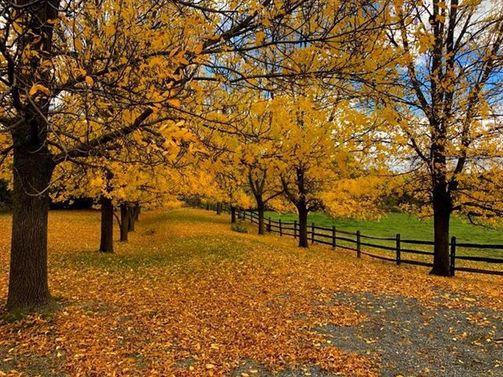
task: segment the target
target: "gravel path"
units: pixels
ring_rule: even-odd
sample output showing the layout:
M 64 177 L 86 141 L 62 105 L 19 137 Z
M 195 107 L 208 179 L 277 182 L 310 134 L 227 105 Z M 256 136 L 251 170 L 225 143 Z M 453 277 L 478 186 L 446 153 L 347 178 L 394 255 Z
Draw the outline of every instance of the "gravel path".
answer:
M 466 308 L 452 308 L 442 305 L 446 292 L 437 291 L 437 307 L 425 307 L 418 300 L 398 295 L 393 296 L 377 295 L 369 293 L 337 293 L 334 298 L 334 304 L 353 304 L 357 311 L 366 315 L 367 319 L 357 326 L 348 326 L 326 325 L 315 329 L 339 349 L 377 358 L 381 366 L 380 374 L 384 377 L 483 377 L 503 377 L 503 314 L 493 310 L 474 306 Z M 235 377 L 248 376 L 274 376 L 271 371 L 251 360 L 247 360 L 231 374 Z M 314 366 L 306 366 L 300 369 L 283 371 L 278 377 L 328 377 L 335 376 L 325 372 Z M 474 298 L 458 298 L 449 293 L 449 302 L 467 300 L 474 301 Z
M 335 296 L 334 302 L 343 303 L 353 303 L 358 311 L 368 316 L 367 320 L 354 327 L 345 327 L 329 325 L 316 329 L 323 334 L 337 347 L 343 350 L 378 356 L 381 362 L 381 373 L 383 377 L 402 375 L 407 376 L 473 377 L 478 376 L 503 376 L 503 329 L 502 314 L 490 309 L 475 307 L 466 309 L 458 308 L 454 309 L 443 306 L 432 308 L 421 305 L 417 300 L 401 296 L 383 296 L 366 293 L 360 294 L 340 293 Z

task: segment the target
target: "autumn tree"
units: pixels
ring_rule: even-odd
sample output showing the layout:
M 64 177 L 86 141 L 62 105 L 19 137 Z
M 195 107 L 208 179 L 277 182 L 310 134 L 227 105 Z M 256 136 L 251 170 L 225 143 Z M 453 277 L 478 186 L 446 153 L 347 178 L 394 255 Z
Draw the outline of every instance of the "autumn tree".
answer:
M 256 154 L 257 158 L 247 160 L 243 165 L 248 181 L 249 188 L 255 200 L 258 218 L 258 234 L 262 235 L 265 234 L 265 213 L 266 207 L 271 201 L 284 193 L 284 190 L 278 180 L 278 169 L 272 166 L 275 162 L 273 159 L 264 157 L 259 150 Z
M 279 130 L 275 131 L 280 137 L 282 141 L 280 157 L 282 163 L 279 177 L 285 197 L 294 205 L 297 211 L 299 220 L 299 247 L 308 247 L 307 221 L 308 213 L 320 209 L 322 205 L 320 194 L 334 178 L 331 164 L 335 146 L 333 133 L 335 124 L 330 117 L 330 113 L 317 107 L 311 97 L 300 95 L 295 97 L 291 96 L 276 97 L 275 101 L 279 102 L 273 123 Z M 283 110 L 280 114 L 279 108 Z
M 280 141 L 273 133 L 272 125 L 274 116 L 279 116 L 276 112 L 275 106 L 276 102 L 263 98 L 252 105 L 249 120 L 249 129 L 246 135 L 251 135 L 244 138 L 236 154 L 242 173 L 247 181 L 249 189 L 254 199 L 257 210 L 258 220 L 258 234 L 262 235 L 265 234 L 265 213 L 266 207 L 273 200 L 283 194 L 283 189 L 279 180 L 280 167 L 281 163 L 279 159 Z
M 216 135 L 207 132 L 207 141 L 211 149 L 218 155 L 218 160 L 222 163 L 217 168 L 217 181 L 221 181 L 218 177 L 225 174 L 227 178 L 223 181 L 227 183 L 227 191 L 233 189 L 242 198 L 239 202 L 244 203 L 243 192 L 247 192 L 255 201 L 258 219 L 258 234 L 265 234 L 264 215 L 267 204 L 282 193 L 281 185 L 279 185 L 276 153 L 279 149 L 280 140 L 272 135 L 272 118 L 275 111 L 275 102 L 254 91 L 247 89 L 228 93 L 229 99 L 226 104 L 226 110 L 232 113 L 233 128 L 224 133 L 220 132 Z
M 411 182 L 420 183 L 421 187 L 412 188 L 425 205 L 430 203 L 434 221 L 434 265 L 431 273 L 446 276 L 450 275 L 449 262 L 449 227 L 451 215 L 454 211 L 474 212 L 479 214 L 492 212 L 495 196 L 491 194 L 501 180 L 495 168 L 501 162 L 501 124 L 498 120 L 501 110 L 502 90 L 501 83 L 503 28 L 503 13 L 501 5 L 490 1 L 445 1 L 436 0 L 423 2 L 407 1 L 395 1 L 392 15 L 398 26 L 389 28 L 388 37 L 391 46 L 395 49 L 397 66 L 395 75 L 390 74 L 386 82 L 376 83 L 374 87 L 381 97 L 390 100 L 388 118 L 393 128 L 394 140 L 405 157 L 401 173 L 410 166 Z

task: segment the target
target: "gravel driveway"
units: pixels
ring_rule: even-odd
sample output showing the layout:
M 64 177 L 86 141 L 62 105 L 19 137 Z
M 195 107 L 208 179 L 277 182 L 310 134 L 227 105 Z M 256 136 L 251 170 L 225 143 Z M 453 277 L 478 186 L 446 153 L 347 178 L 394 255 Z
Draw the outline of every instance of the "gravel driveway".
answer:
M 358 312 L 366 315 L 367 319 L 357 326 L 341 326 L 329 324 L 315 329 L 336 347 L 345 351 L 358 353 L 376 359 L 380 365 L 380 374 L 384 377 L 503 377 L 503 314 L 490 309 L 477 307 L 474 298 L 468 298 L 473 304 L 454 308 L 443 305 L 445 292 L 439 291 L 432 305 L 425 306 L 416 299 L 398 295 L 391 296 L 366 293 L 339 293 L 334 296 L 333 304 L 353 304 Z M 247 360 L 232 373 L 232 377 L 251 376 L 275 376 L 271 371 L 251 360 Z M 277 377 L 330 377 L 334 376 L 314 366 L 307 365 L 301 369 L 283 371 Z M 456 299 L 451 292 L 448 293 L 450 300 Z M 248 373 L 253 369 L 253 374 Z
M 345 327 L 328 325 L 315 329 L 327 337 L 336 347 L 345 350 L 379 357 L 381 364 L 381 373 L 384 377 L 401 375 L 406 376 L 437 376 L 448 377 L 503 376 L 503 329 L 502 314 L 490 309 L 477 307 L 461 308 L 450 308 L 440 305 L 436 307 L 426 307 L 416 300 L 402 296 L 384 296 L 367 293 L 358 294 L 340 293 L 333 298 L 336 303 L 353 303 L 358 311 L 365 314 L 369 319 L 354 327 Z

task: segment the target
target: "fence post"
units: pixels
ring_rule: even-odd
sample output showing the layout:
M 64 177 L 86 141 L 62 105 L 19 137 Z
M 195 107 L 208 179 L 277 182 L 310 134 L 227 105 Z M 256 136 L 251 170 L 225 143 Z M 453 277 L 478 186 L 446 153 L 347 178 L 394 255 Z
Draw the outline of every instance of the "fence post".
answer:
M 454 235 L 451 239 L 450 258 L 450 274 L 451 276 L 455 276 L 455 267 L 456 247 L 456 238 Z
M 268 222 L 267 231 L 270 232 L 271 232 L 271 217 L 268 218 Z
M 332 246 L 334 250 L 336 247 L 336 228 L 334 224 L 332 227 Z
M 311 228 L 311 243 L 314 244 L 315 240 L 315 224 L 313 221 Z
M 399 265 L 401 264 L 401 243 L 400 234 L 396 234 L 396 264 Z
M 296 240 L 297 236 L 297 220 L 294 220 L 294 237 Z
M 357 245 L 356 243 L 357 251 L 357 258 L 361 258 L 361 253 L 360 236 L 360 230 L 356 231 L 356 239 Z
M 281 237 L 282 235 L 282 222 L 280 218 L 279 220 L 279 233 Z

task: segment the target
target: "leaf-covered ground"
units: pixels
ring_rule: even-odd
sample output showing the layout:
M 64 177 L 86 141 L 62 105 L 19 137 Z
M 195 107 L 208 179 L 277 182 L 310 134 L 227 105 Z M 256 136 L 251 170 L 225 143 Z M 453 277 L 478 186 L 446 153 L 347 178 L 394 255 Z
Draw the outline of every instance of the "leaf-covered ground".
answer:
M 355 258 L 353 254 L 318 246 L 305 250 L 296 248 L 292 239 L 231 232 L 226 216 L 198 210 L 182 209 L 166 213 L 154 212 L 144 214 L 127 244 L 116 244 L 115 255 L 98 254 L 99 213 L 93 212 L 52 212 L 50 216 L 50 285 L 57 302 L 38 313 L 15 319 L 4 315 L 0 322 L 0 375 L 53 376 L 336 376 L 503 376 L 502 342 L 503 278 L 464 274 L 452 279 L 432 277 L 424 270 Z M 0 219 L 0 301 L 5 302 L 10 218 L 4 214 Z

